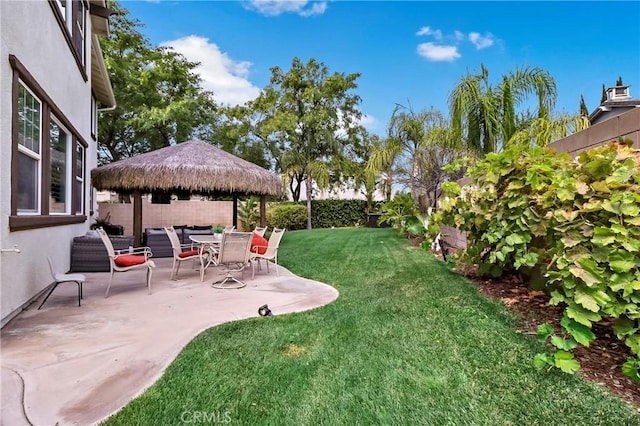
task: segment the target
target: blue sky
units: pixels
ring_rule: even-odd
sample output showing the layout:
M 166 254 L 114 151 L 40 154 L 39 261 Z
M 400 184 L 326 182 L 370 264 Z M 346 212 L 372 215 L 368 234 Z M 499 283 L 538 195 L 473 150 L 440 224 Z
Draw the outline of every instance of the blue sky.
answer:
M 362 122 L 371 132 L 383 135 L 395 104 L 410 105 L 416 111 L 434 107 L 448 115 L 447 103 L 450 92 L 467 72 L 478 72 L 482 63 L 489 71 L 491 84 L 497 84 L 502 75 L 519 67 L 536 66 L 547 70 L 556 81 L 558 96 L 556 112 L 577 113 L 581 94 L 591 112 L 599 105 L 602 85 L 613 86 L 620 75 L 634 98 L 640 98 L 640 2 L 582 1 L 559 2 L 507 1 L 482 2 L 378 1 L 155 1 L 121 1 L 121 5 L 145 25 L 140 30 L 152 43 L 171 46 L 190 60 L 203 63 L 198 69 L 204 81 L 203 86 L 214 92 L 214 97 L 220 104 L 238 104 L 254 98 L 269 81 L 271 67 L 278 66 L 287 72 L 294 56 L 305 62 L 312 57 L 326 65 L 331 73 L 359 73 L 357 94 L 363 99 L 359 109 L 366 115 Z

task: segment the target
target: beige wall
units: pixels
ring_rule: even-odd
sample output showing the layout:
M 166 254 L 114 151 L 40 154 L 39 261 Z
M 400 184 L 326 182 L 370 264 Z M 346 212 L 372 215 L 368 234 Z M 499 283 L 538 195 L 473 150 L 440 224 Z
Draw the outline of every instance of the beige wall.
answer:
M 90 38 L 92 21 L 87 13 L 87 69 L 89 79 L 85 82 L 49 3 L 45 1 L 0 1 L 0 220 L 0 249 L 10 249 L 15 246 L 21 251 L 0 251 L 0 326 L 4 326 L 13 317 L 35 296 L 53 282 L 46 257 L 50 254 L 59 270 L 65 273 L 69 268 L 71 242 L 74 236 L 84 235 L 89 228 L 89 222 L 16 231 L 11 231 L 8 224 L 11 213 L 12 117 L 12 94 L 13 74 L 9 59 L 10 54 L 15 56 L 79 134 L 89 144 L 86 151 L 85 210 L 90 211 L 88 171 L 95 167 L 97 162 L 97 145 L 91 136 L 91 71 Z
M 233 201 L 172 200 L 170 204 L 151 204 L 147 198 L 142 199 L 142 229 L 154 227 L 189 225 L 212 225 L 216 224 L 231 225 L 233 221 Z M 110 222 L 115 225 L 123 225 L 125 235 L 133 235 L 133 204 L 98 203 L 98 217 L 104 218 L 110 213 Z
M 589 128 L 547 145 L 558 152 L 567 152 L 575 157 L 581 152 L 607 143 L 618 139 L 618 137 L 628 138 L 634 141 L 634 148 L 640 148 L 640 108 L 636 108 L 632 110 L 603 122 L 597 124 Z

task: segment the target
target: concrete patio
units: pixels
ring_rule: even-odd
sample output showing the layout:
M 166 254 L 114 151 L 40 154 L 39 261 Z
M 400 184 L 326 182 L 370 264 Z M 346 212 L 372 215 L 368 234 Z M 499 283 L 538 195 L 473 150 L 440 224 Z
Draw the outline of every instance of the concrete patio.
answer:
M 277 277 L 272 264 L 270 274 L 264 266 L 251 280 L 251 270 L 245 271 L 244 276 L 247 286 L 237 290 L 222 290 L 213 288 L 209 285 L 222 277 L 222 272 L 212 268 L 206 271 L 205 282 L 200 281 L 199 272 L 185 264 L 180 267 L 179 281 L 169 280 L 172 259 L 157 259 L 152 281 L 152 295 L 147 294 L 144 269 L 115 274 L 108 299 L 104 296 L 110 273 L 86 273 L 82 306 L 77 307 L 77 286 L 73 283 L 60 284 L 40 311 L 36 309 L 42 297 L 15 318 L 1 330 L 2 402 L 1 423 L 5 425 L 85 425 L 98 423 L 117 411 L 155 382 L 188 342 L 205 329 L 226 322 L 257 316 L 258 307 L 267 303 L 275 315 L 303 311 L 324 305 L 336 299 L 339 294 L 332 286 L 298 277 L 281 267 Z

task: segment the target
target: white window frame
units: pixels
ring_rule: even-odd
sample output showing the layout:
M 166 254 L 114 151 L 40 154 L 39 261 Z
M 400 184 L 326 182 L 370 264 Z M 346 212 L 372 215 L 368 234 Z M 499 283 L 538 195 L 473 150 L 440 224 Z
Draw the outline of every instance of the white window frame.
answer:
M 94 94 L 92 92 L 91 99 L 91 134 L 94 140 L 98 139 L 97 138 L 97 119 L 98 115 L 97 100 Z
M 42 121 L 43 117 L 43 102 L 29 87 L 25 82 L 20 79 L 18 81 L 19 86 L 26 90 L 39 104 L 39 111 L 40 121 L 38 143 L 39 149 L 39 153 L 34 151 L 19 143 L 18 144 L 18 151 L 23 154 L 37 161 L 37 176 L 35 184 L 37 188 L 36 193 L 36 206 L 35 210 L 17 209 L 17 215 L 41 215 L 42 173 L 43 167 L 42 163 L 43 135 L 43 125 Z
M 81 42 L 80 51 L 81 49 L 80 56 L 81 62 L 86 68 L 86 31 L 87 21 L 86 17 L 87 13 L 87 8 L 85 4 L 84 0 L 78 0 L 77 3 L 72 1 L 71 3 L 76 7 L 76 3 L 79 7 L 78 13 L 81 15 L 76 17 L 76 21 L 72 24 L 76 26 L 76 30 L 78 31 Z M 73 31 L 71 33 L 73 36 Z M 79 23 L 80 20 L 81 26 Z
M 86 153 L 87 149 L 83 144 L 76 140 L 75 146 L 76 152 L 76 161 L 73 167 L 74 182 L 73 191 L 77 190 L 75 184 L 80 183 L 81 185 L 80 193 L 76 195 L 80 200 L 75 199 L 77 203 L 79 201 L 80 210 L 73 206 L 76 214 L 83 214 L 85 210 L 85 193 L 86 189 L 85 185 L 86 163 Z M 78 175 L 78 161 L 81 161 L 81 166 L 82 170 L 80 175 Z
M 72 194 L 75 181 L 72 177 L 75 173 L 75 164 L 72 164 L 73 153 L 72 150 L 76 147 L 72 145 L 73 139 L 71 132 L 65 127 L 57 117 L 53 113 L 50 115 L 49 132 L 50 130 L 51 122 L 54 122 L 61 130 L 65 132 L 66 137 L 65 148 L 65 167 L 64 180 L 65 184 L 64 197 L 64 210 L 60 212 L 56 212 L 52 211 L 52 203 L 50 200 L 49 210 L 48 214 L 53 216 L 56 215 L 70 215 L 72 207 Z M 49 186 L 51 186 L 52 170 L 52 159 L 50 154 L 49 169 Z M 50 138 L 48 149 L 51 151 L 53 145 Z M 51 197 L 51 187 L 48 187 L 49 197 Z

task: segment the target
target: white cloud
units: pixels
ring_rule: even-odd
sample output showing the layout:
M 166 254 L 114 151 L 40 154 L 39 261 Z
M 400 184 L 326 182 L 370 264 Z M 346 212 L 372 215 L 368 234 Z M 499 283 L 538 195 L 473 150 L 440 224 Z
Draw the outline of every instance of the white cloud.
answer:
M 456 59 L 461 57 L 456 46 L 438 45 L 429 42 L 427 43 L 422 43 L 418 45 L 417 50 L 418 54 L 422 56 L 431 61 L 448 61 L 450 62 Z
M 378 120 L 374 117 L 370 115 L 364 114 L 363 113 L 359 121 L 359 124 L 366 128 L 368 130 L 378 129 L 379 124 Z
M 250 0 L 246 2 L 241 3 L 248 9 L 256 11 L 261 14 L 268 16 L 275 16 L 286 13 L 294 13 L 304 17 L 325 13 L 328 4 L 324 1 L 317 2 L 306 0 Z
M 415 34 L 419 36 L 428 35 L 433 35 L 436 40 L 438 40 L 442 39 L 442 34 L 441 30 L 433 30 L 428 26 L 427 26 L 420 28 L 420 30 Z
M 456 40 L 464 40 L 465 36 L 461 31 L 455 30 L 454 32 L 454 36 Z
M 494 44 L 493 35 L 488 33 L 483 36 L 479 33 L 475 32 L 471 32 L 469 35 L 469 40 L 475 45 L 477 50 L 480 50 L 491 46 Z
M 258 96 L 260 89 L 252 84 L 248 79 L 251 63 L 247 61 L 236 61 L 229 57 L 227 53 L 222 52 L 216 44 L 209 42 L 208 38 L 193 35 L 162 43 L 162 45 L 171 47 L 177 52 L 183 55 L 190 61 L 201 63 L 195 70 L 202 77 L 202 87 L 213 92 L 215 101 L 220 104 L 233 105 L 238 105 L 254 99 Z

